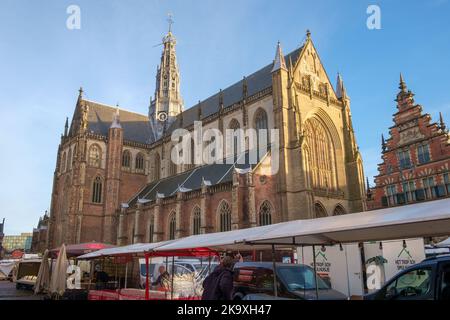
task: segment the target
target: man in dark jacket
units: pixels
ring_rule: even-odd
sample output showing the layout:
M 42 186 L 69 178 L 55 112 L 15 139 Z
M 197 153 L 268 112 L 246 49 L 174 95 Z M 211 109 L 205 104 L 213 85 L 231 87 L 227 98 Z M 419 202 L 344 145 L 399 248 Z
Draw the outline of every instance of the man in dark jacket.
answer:
M 214 271 L 209 275 L 205 279 L 203 283 L 203 291 L 202 300 L 232 300 L 233 288 L 233 271 L 234 259 L 229 256 L 225 256 L 222 260 L 220 265 L 216 267 Z

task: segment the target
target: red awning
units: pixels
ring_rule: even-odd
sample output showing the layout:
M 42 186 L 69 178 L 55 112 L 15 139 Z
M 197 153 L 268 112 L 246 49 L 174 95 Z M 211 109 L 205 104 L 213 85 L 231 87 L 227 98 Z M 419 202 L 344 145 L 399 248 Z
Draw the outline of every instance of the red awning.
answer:
M 157 251 L 147 252 L 144 254 L 150 257 L 168 257 L 172 256 L 185 257 L 206 257 L 210 256 L 219 255 L 219 252 L 206 247 L 201 247 L 197 248 L 185 249 L 177 250 Z
M 93 242 L 88 242 L 90 243 L 86 243 L 67 245 L 66 247 L 66 251 L 67 257 L 77 257 L 81 255 L 96 251 L 103 249 L 115 247 L 114 245 L 107 244 L 103 243 Z M 52 257 L 56 257 L 60 249 L 60 247 L 57 248 L 53 249 L 50 252 L 50 253 Z

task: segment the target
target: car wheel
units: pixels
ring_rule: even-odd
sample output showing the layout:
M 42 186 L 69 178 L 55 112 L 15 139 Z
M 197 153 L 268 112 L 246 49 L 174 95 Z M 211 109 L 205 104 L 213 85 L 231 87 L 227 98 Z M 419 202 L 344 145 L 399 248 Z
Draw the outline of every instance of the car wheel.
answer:
M 243 293 L 239 292 L 235 294 L 233 298 L 234 301 L 238 301 L 243 300 L 243 299 L 245 295 Z

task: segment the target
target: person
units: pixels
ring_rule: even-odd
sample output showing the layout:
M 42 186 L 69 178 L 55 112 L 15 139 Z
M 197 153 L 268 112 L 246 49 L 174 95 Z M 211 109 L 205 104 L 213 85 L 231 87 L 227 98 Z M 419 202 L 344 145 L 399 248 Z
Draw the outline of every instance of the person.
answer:
M 206 277 L 203 283 L 203 289 L 202 300 L 232 300 L 233 288 L 233 271 L 234 261 L 233 257 L 229 256 L 225 256 L 222 260 L 219 266 L 217 266 L 213 272 Z
M 151 284 L 152 286 L 159 285 L 161 289 L 162 288 L 166 288 L 169 282 L 170 278 L 170 276 L 168 272 L 166 271 L 165 266 L 162 265 L 158 267 L 159 275 L 156 281 L 152 282 Z
M 106 289 L 107 284 L 109 280 L 109 276 L 106 272 L 102 271 L 97 271 L 97 269 L 94 273 L 95 280 L 96 284 L 96 289 L 99 290 Z

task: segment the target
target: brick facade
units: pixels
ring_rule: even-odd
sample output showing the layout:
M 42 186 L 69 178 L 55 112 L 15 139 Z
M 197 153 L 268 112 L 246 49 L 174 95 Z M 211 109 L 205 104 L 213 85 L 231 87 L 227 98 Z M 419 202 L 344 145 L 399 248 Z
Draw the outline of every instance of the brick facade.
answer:
M 144 139 L 148 117 L 84 99 L 81 90 L 69 130 L 67 124 L 59 147 L 53 187 L 48 246 L 55 247 L 62 243 L 74 243 L 98 241 L 123 245 L 132 243 L 158 241 L 187 236 L 197 232 L 204 233 L 244 228 L 296 219 L 303 219 L 365 210 L 365 190 L 361 157 L 356 142 L 351 121 L 350 101 L 340 76 L 334 91 L 309 34 L 304 45 L 285 57 L 278 44 L 275 62 L 226 89 L 173 117 L 171 126 L 158 140 Z M 279 129 L 279 149 L 269 151 L 250 171 L 240 172 L 234 168 L 212 184 L 207 184 L 208 174 L 215 175 L 214 170 L 202 165 L 172 165 L 170 156 L 173 145 L 169 130 L 181 127 L 193 131 L 193 120 L 202 122 L 204 129 L 215 128 L 222 132 L 233 125 L 243 129 L 258 129 L 257 122 L 262 113 L 266 129 Z M 186 191 L 180 189 L 196 169 L 206 171 L 203 181 Z M 172 185 L 171 190 L 162 197 L 158 195 L 161 185 Z M 143 168 L 137 168 L 139 154 L 144 158 Z M 279 158 L 279 170 L 272 172 L 271 167 Z
M 407 89 L 404 80 L 400 77 L 400 91 L 397 96 L 397 111 L 393 116 L 394 124 L 390 129 L 390 137 L 386 139 L 382 136 L 382 158 L 383 162 L 378 165 L 379 174 L 375 177 L 375 186 L 370 191 L 371 200 L 367 202 L 369 209 L 373 209 L 401 205 L 447 197 L 450 195 L 450 154 L 449 135 L 441 115 L 439 123 L 432 122 L 430 114 L 422 113 L 422 106 L 415 103 L 413 93 Z

